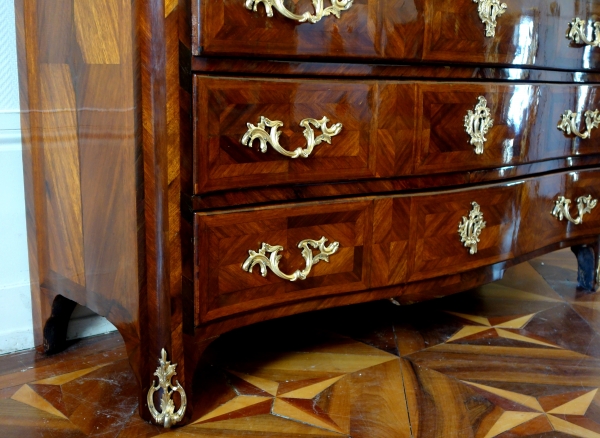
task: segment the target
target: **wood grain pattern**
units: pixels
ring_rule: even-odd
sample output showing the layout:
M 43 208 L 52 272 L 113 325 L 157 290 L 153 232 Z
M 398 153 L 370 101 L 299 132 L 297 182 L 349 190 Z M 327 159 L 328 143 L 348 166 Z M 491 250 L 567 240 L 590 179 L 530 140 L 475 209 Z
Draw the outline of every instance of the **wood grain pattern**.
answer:
M 119 46 L 122 38 L 127 36 L 120 34 L 118 16 L 127 13 L 127 9 L 121 10 L 121 5 L 125 6 L 125 2 L 120 2 L 116 0 L 74 0 L 74 22 L 76 30 L 77 41 L 86 64 L 120 64 L 121 60 Z
M 107 317 L 121 332 L 137 384 L 142 418 L 151 420 L 143 402 L 163 347 L 177 367 L 179 381 L 193 399 L 195 370 L 213 339 L 235 328 L 286 315 L 396 296 L 404 304 L 450 294 L 500 278 L 507 266 L 567 245 L 596 245 L 600 227 L 596 211 L 577 228 L 548 217 L 559 189 L 574 198 L 597 184 L 599 159 L 597 135 L 583 142 L 554 129 L 566 108 L 580 112 L 598 107 L 598 52 L 568 45 L 563 36 L 565 19 L 595 16 L 597 1 L 557 7 L 537 0 L 522 0 L 501 18 L 497 40 L 485 40 L 473 3 L 467 0 L 359 1 L 338 20 L 330 16 L 315 26 L 290 23 L 277 14 L 270 20 L 232 0 L 199 3 L 195 0 L 33 0 L 16 2 L 29 248 L 36 343 L 51 352 L 61 348 L 68 316 L 76 301 Z M 285 122 L 281 137 L 284 147 L 293 148 L 305 142 L 297 123 L 304 117 L 326 117 L 345 126 L 332 145 L 318 145 L 312 159 L 293 161 L 238 144 L 241 135 L 262 115 Z M 272 275 L 242 272 L 240 265 L 263 241 L 284 246 L 282 268 L 289 273 L 305 263 L 294 246 L 299 240 L 324 236 L 341 243 L 340 252 L 314 267 L 307 280 L 289 284 Z M 464 115 L 480 94 L 487 98 L 495 120 L 483 156 L 475 156 L 462 129 Z M 281 397 L 275 412 L 316 422 L 332 433 L 350 433 L 345 404 L 330 405 L 331 419 L 312 413 L 303 398 Z M 88 433 L 84 420 L 94 408 L 73 400 L 76 389 L 69 388 L 70 399 L 58 404 L 57 392 L 47 383 L 33 383 L 9 403 L 45 399 Z M 456 227 L 474 199 L 481 204 L 487 223 L 475 256 L 460 244 Z M 445 68 L 410 63 L 424 60 L 428 62 L 478 62 L 478 67 Z M 285 394 L 309 396 L 322 381 L 287 387 Z M 398 373 L 398 365 L 378 364 L 378 375 Z M 520 334 L 495 327 L 501 338 L 515 341 Z M 544 240 L 536 238 L 536 224 L 549 224 Z M 243 407 L 263 413 L 268 401 Z M 102 384 L 89 386 L 104 398 L 107 390 Z M 2 396 L 13 397 L 19 390 L 2 388 Z M 190 406 L 184 422 L 201 412 Z M 389 424 L 406 424 L 388 412 Z M 132 436 L 143 427 L 135 423 L 128 431 Z M 214 58 L 194 57 L 201 49 Z M 265 427 L 274 427 L 272 420 L 263 418 Z M 390 391 L 383 398 L 398 401 Z M 117 428 L 99 420 L 97 426 Z M 345 64 L 360 57 L 361 64 Z M 364 407 L 382 405 L 371 400 Z M 538 70 L 547 65 L 560 70 Z
M 161 348 L 168 347 L 170 359 L 180 363 L 181 374 L 185 372 L 181 337 L 183 308 L 179 304 L 171 311 L 169 292 L 177 302 L 181 302 L 182 260 L 180 240 L 180 163 L 192 160 L 179 154 L 180 137 L 191 136 L 180 131 L 179 39 L 181 22 L 189 19 L 189 7 L 170 2 L 166 19 L 164 2 L 129 2 L 121 0 L 86 0 L 51 2 L 39 0 L 16 3 L 23 126 L 25 179 L 27 187 L 27 208 L 36 344 L 54 352 L 64 346 L 64 330 L 72 305 L 77 302 L 108 318 L 121 332 L 140 389 L 150 384 Z M 165 238 L 159 251 L 158 270 L 166 274 L 160 278 L 156 301 L 149 300 L 156 263 L 146 265 L 158 246 L 153 239 L 163 231 Z M 155 147 L 164 158 L 165 170 L 157 190 L 150 177 L 156 171 L 149 150 Z M 68 304 L 57 318 L 51 318 L 58 299 Z M 157 221 L 155 203 L 162 196 L 158 210 L 167 213 Z M 172 349 L 171 333 L 180 333 Z M 192 90 L 190 77 L 185 89 Z M 163 55 L 165 63 L 154 62 Z
M 69 66 L 65 64 L 47 64 L 40 67 L 42 121 L 41 134 L 46 146 L 43 150 L 47 173 L 45 183 L 47 192 L 46 205 L 47 216 L 49 268 L 80 285 L 85 285 L 85 272 L 83 250 L 83 229 L 81 208 L 80 165 L 79 148 L 77 130 L 75 92 L 72 81 Z
M 379 59 L 416 62 L 423 61 L 466 63 L 481 63 L 493 65 L 529 65 L 567 69 L 594 69 L 598 67 L 599 54 L 571 44 L 564 37 L 568 23 L 576 16 L 590 21 L 598 12 L 598 4 L 590 0 L 574 4 L 561 4 L 559 8 L 542 0 L 523 0 L 511 2 L 507 10 L 497 21 L 496 36 L 492 38 L 485 37 L 485 27 L 477 14 L 477 5 L 470 0 L 447 0 L 400 2 L 390 0 L 354 2 L 350 9 L 342 12 L 340 18 L 326 17 L 316 24 L 298 23 L 283 16 L 275 10 L 272 18 L 267 18 L 263 5 L 258 5 L 258 12 L 247 10 L 243 4 L 232 0 L 221 2 L 203 2 L 195 0 L 193 4 L 196 30 L 194 41 L 194 54 L 208 56 L 238 55 L 250 57 L 357 59 Z M 286 2 L 287 7 L 300 12 L 311 10 L 311 4 Z
M 370 201 L 359 202 L 301 206 L 281 209 L 273 209 L 225 214 L 196 214 L 196 221 L 198 245 L 196 258 L 198 265 L 196 273 L 198 292 L 196 300 L 198 323 L 241 312 L 285 302 L 334 293 L 343 293 L 367 288 L 370 282 L 368 277 L 371 241 Z M 340 247 L 338 252 L 330 256 L 328 263 L 322 262 L 314 266 L 309 279 L 295 282 L 284 280 L 271 273 L 265 277 L 258 275 L 259 267 L 255 267 L 253 273 L 244 272 L 240 266 L 248 256 L 248 250 L 258 251 L 262 242 L 285 247 L 281 253 L 280 268 L 285 274 L 304 268 L 305 262 L 296 244 L 303 239 L 319 240 L 323 235 L 330 243 L 339 241 Z
M 411 204 L 409 243 L 411 257 L 409 259 L 409 281 L 469 270 L 476 267 L 512 258 L 515 232 L 518 226 L 521 184 L 515 183 L 508 185 L 427 196 L 414 197 Z M 486 225 L 481 234 L 476 254 L 470 254 L 469 249 L 464 247 L 458 232 L 458 226 L 461 222 L 462 217 L 467 217 L 472 208 L 471 202 L 476 202 L 480 205 Z
M 600 163 L 600 155 L 587 155 L 589 156 L 571 157 L 482 170 L 442 173 L 435 175 L 409 176 L 360 181 L 347 181 L 335 183 L 296 184 L 278 187 L 263 187 L 241 191 L 216 192 L 207 194 L 193 196 L 190 201 L 193 209 L 200 210 L 257 204 L 263 204 L 272 202 L 301 201 L 317 198 L 322 199 L 328 199 L 343 196 L 369 195 L 375 193 L 391 193 L 427 189 L 433 186 L 439 189 L 466 184 L 490 183 L 497 181 L 526 177 L 532 175 L 567 169 L 579 169 L 592 167 Z
M 375 175 L 372 158 L 377 125 L 377 85 L 356 83 L 351 88 L 344 84 L 313 82 L 294 82 L 217 79 L 195 76 L 195 86 L 198 99 L 195 103 L 197 123 L 195 127 L 196 141 L 196 193 L 256 185 L 268 185 L 289 182 L 326 180 L 359 177 L 371 177 Z M 317 146 L 308 158 L 291 159 L 280 154 L 271 148 L 265 153 L 259 152 L 257 140 L 251 147 L 243 146 L 240 141 L 247 129 L 247 123 L 258 124 L 261 116 L 283 122 L 280 144 L 289 151 L 307 145 L 299 122 L 306 118 L 320 119 L 325 116 L 330 120 L 329 126 L 339 122 L 343 123 L 342 132 L 331 139 L 331 144 L 323 143 Z
M 563 192 L 570 196 L 575 191 L 585 190 L 595 197 L 600 195 L 590 184 L 598 175 L 598 171 L 591 170 L 538 177 L 487 186 L 441 192 L 370 197 L 340 202 L 324 202 L 196 214 L 196 238 L 198 243 L 196 255 L 196 324 L 205 326 L 213 321 L 238 314 L 303 301 L 309 306 L 308 300 L 315 297 L 327 297 L 352 291 L 365 291 L 370 288 L 397 286 L 387 293 L 410 301 L 420 293 L 419 282 L 429 279 L 449 279 L 454 276 L 533 254 L 549 245 L 580 239 L 594 240 L 600 232 L 599 212 L 593 210 L 582 226 L 570 226 L 550 215 L 558 193 Z M 247 273 L 241 267 L 250 250 L 258 251 L 262 242 L 283 246 L 282 271 L 290 273 L 303 267 L 304 261 L 293 247 L 302 239 L 319 239 L 321 235 L 340 242 L 339 254 L 330 255 L 330 262 L 317 265 L 306 280 L 291 282 L 281 279 L 268 270 L 265 277 L 261 277 L 257 266 L 254 273 Z M 457 228 L 463 216 L 468 217 L 472 202 L 479 203 L 486 225 L 481 233 L 476 254 L 471 254 L 461 241 Z
M 195 76 L 196 99 L 195 152 L 195 194 L 243 188 L 290 184 L 383 178 L 497 168 L 564 157 L 597 153 L 599 139 L 594 137 L 583 140 L 554 128 L 567 108 L 596 108 L 600 103 L 600 96 L 595 86 L 551 85 L 524 85 L 374 81 L 297 81 L 236 79 Z M 332 145 L 321 143 L 309 157 L 292 159 L 278 153 L 269 146 L 266 154 L 258 151 L 258 140 L 249 148 L 239 141 L 248 129 L 247 123 L 257 124 L 261 116 L 282 121 L 280 142 L 288 151 L 305 146 L 306 141 L 298 124 L 301 119 L 326 117 L 333 123 L 343 123 L 342 131 L 332 139 Z M 479 95 L 486 98 L 493 124 L 486 136 L 483 154 L 477 155 L 464 128 L 464 116 L 477 105 Z
M 523 210 L 518 240 L 519 253 L 529 252 L 537 246 L 537 241 L 542 240 L 551 243 L 560 241 L 564 236 L 573 237 L 597 233 L 600 231 L 600 224 L 596 215 L 592 214 L 586 214 L 582 224 L 576 225 L 564 219 L 560 221 L 550 214 L 559 196 L 565 196 L 572 201 L 570 208 L 571 214 L 577 217 L 576 199 L 581 196 L 591 195 L 596 200 L 600 194 L 592 180 L 596 176 L 598 171 L 588 171 L 590 172 L 572 173 L 548 176 L 538 181 L 534 180 L 527 182 L 524 190 L 529 202 L 523 205 Z

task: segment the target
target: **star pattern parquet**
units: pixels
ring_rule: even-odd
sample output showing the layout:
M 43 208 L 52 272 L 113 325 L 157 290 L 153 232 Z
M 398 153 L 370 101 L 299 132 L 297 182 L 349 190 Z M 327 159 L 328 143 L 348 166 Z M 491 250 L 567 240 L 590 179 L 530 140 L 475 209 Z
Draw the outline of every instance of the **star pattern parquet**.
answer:
M 197 371 L 198 398 L 189 402 L 193 407 L 193 421 L 189 425 L 166 432 L 138 418 L 133 376 L 118 334 L 88 339 L 55 356 L 45 357 L 33 351 L 0 357 L 0 437 L 150 437 L 162 434 L 168 437 L 277 437 L 430 438 L 600 437 L 600 295 L 576 292 L 576 262 L 569 251 L 560 251 L 509 269 L 501 281 L 457 295 L 410 306 L 396 307 L 386 301 L 310 313 L 247 327 L 225 335 L 211 346 L 210 360 Z

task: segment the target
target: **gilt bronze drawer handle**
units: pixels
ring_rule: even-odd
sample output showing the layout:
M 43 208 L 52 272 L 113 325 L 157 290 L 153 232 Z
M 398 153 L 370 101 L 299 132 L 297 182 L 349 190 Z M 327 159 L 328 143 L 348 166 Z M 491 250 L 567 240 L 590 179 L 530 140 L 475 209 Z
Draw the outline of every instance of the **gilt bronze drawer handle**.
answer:
M 561 130 L 570 135 L 571 133 L 583 139 L 590 138 L 592 129 L 597 128 L 600 124 L 600 113 L 598 109 L 593 111 L 589 110 L 584 113 L 586 128 L 586 132 L 580 133 L 576 125 L 576 114 L 570 110 L 566 110 L 557 126 L 559 130 Z
M 568 25 L 566 36 L 567 39 L 571 40 L 577 44 L 582 44 L 589 45 L 595 47 L 600 46 L 600 22 L 597 21 L 593 23 L 593 29 L 592 34 L 593 40 L 588 40 L 586 34 L 586 22 L 578 17 L 572 20 Z
M 284 125 L 282 121 L 272 121 L 262 115 L 257 126 L 247 122 L 248 130 L 241 139 L 241 144 L 251 147 L 254 140 L 259 139 L 261 152 L 267 152 L 267 142 L 278 152 L 283 155 L 292 158 L 307 158 L 312 152 L 315 146 L 319 145 L 323 140 L 331 145 L 331 137 L 339 134 L 342 128 L 342 123 L 337 123 L 327 128 L 328 118 L 324 117 L 320 120 L 309 118 L 301 120 L 300 126 L 304 127 L 304 136 L 307 141 L 307 145 L 305 149 L 300 147 L 291 152 L 283 148 L 279 143 L 279 137 L 281 133 L 277 130 Z M 315 138 L 315 133 L 310 124 L 322 131 L 322 134 Z M 270 128 L 270 132 L 265 131 L 267 127 Z
M 324 8 L 324 0 L 313 0 L 312 2 L 315 8 L 315 13 L 314 15 L 309 12 L 306 12 L 301 15 L 298 15 L 288 10 L 285 6 L 283 0 L 245 0 L 245 7 L 248 9 L 256 12 L 259 3 L 263 3 L 268 17 L 273 17 L 273 7 L 286 17 L 299 22 L 317 23 L 325 16 L 333 15 L 340 19 L 340 12 L 347 10 L 352 6 L 353 0 L 331 0 L 331 6 Z
M 470 144 L 475 146 L 475 154 L 483 154 L 484 148 L 484 144 L 486 140 L 485 136 L 490 128 L 493 126 L 493 121 L 490 116 L 491 111 L 487 106 L 487 101 L 483 96 L 479 96 L 477 105 L 475 106 L 474 111 L 468 110 L 467 114 L 464 119 L 464 126 L 467 133 L 471 137 Z
M 187 398 L 184 390 L 177 380 L 173 386 L 171 379 L 177 374 L 175 371 L 177 364 L 172 364 L 167 359 L 167 354 L 164 347 L 161 352 L 161 357 L 159 360 L 159 366 L 153 375 L 158 376 L 158 384 L 154 387 L 154 380 L 147 393 L 147 401 L 148 407 L 152 416 L 157 423 L 163 425 L 166 429 L 182 420 L 187 406 Z M 180 396 L 180 408 L 175 412 L 175 405 L 172 398 L 174 392 L 179 392 Z M 161 391 L 160 396 L 160 405 L 161 413 L 156 408 L 154 402 L 154 392 Z
M 472 207 L 468 217 L 463 216 L 458 228 L 458 232 L 461 238 L 461 243 L 463 243 L 465 247 L 469 247 L 470 249 L 469 253 L 472 255 L 477 253 L 477 244 L 480 240 L 479 239 L 482 229 L 486 227 L 486 223 L 483 219 L 483 214 L 480 210 L 480 205 L 476 202 L 471 202 Z
M 570 222 L 576 225 L 581 224 L 583 220 L 583 216 L 588 213 L 591 213 L 591 210 L 597 206 L 597 199 L 592 199 L 591 195 L 590 195 L 577 198 L 577 206 L 579 217 L 575 218 L 572 218 L 569 211 L 571 200 L 563 196 L 559 196 L 552 211 L 552 215 L 562 221 L 564 217 Z
M 473 0 L 473 2 L 478 4 L 478 12 L 481 20 L 486 26 L 486 37 L 494 37 L 497 24 L 496 18 L 505 13 L 507 7 L 507 3 L 502 3 L 498 0 Z
M 339 248 L 339 242 L 333 242 L 328 246 L 324 245 L 328 240 L 324 236 L 319 241 L 308 239 L 300 241 L 297 246 L 302 249 L 302 255 L 306 262 L 306 267 L 302 270 L 298 270 L 289 276 L 279 270 L 279 261 L 282 256 L 278 253 L 285 248 L 279 245 L 273 246 L 263 242 L 258 252 L 252 250 L 248 250 L 249 256 L 244 262 L 242 266 L 243 270 L 251 273 L 255 264 L 259 264 L 262 276 L 266 278 L 268 267 L 279 277 L 291 281 L 302 280 L 306 279 L 310 272 L 312 267 L 322 260 L 329 263 L 329 256 L 336 253 Z M 319 253 L 313 257 L 313 249 L 318 249 Z M 265 253 L 270 253 L 269 258 Z

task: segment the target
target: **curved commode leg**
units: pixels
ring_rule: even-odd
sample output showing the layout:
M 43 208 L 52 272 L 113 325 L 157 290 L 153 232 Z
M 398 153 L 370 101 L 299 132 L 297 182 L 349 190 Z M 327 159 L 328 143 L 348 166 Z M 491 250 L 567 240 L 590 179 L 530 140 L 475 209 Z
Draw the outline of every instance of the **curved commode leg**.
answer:
M 598 249 L 597 245 L 578 245 L 571 247 L 571 251 L 576 255 L 578 265 L 577 282 L 577 286 L 578 290 L 589 292 L 595 292 L 598 285 Z

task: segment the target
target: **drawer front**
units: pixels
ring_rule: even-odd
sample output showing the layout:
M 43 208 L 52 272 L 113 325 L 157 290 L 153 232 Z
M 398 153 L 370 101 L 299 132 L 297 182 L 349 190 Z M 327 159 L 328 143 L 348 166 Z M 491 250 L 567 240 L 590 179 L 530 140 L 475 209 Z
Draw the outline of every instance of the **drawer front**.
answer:
M 374 198 L 373 237 L 371 287 L 394 285 L 457 273 L 509 259 L 513 256 L 513 241 L 519 220 L 519 206 L 522 183 L 459 191 L 450 191 L 433 195 L 395 196 Z M 479 241 L 472 247 L 464 243 L 476 233 Z M 472 219 L 471 225 L 467 226 L 464 233 L 459 233 L 459 226 Z
M 556 128 L 567 110 L 573 111 L 573 125 L 584 137 L 587 130 L 584 119 L 586 111 L 600 109 L 600 95 L 598 87 L 587 85 L 508 85 L 486 84 L 421 84 L 417 86 L 417 133 L 415 148 L 415 174 L 437 173 L 460 170 L 474 170 L 492 167 L 497 167 L 600 152 L 600 136 L 593 127 L 590 137 L 583 139 L 572 133 Z M 481 150 L 476 151 L 477 142 L 483 130 L 470 134 L 465 129 L 465 118 L 466 114 L 473 114 L 474 123 L 481 125 L 488 120 L 491 125 L 484 134 Z
M 371 200 L 366 201 L 303 205 L 219 214 L 196 214 L 195 220 L 196 224 L 197 292 L 196 311 L 198 323 L 228 315 L 301 299 L 366 289 L 369 284 L 369 268 L 371 241 Z M 305 259 L 297 243 L 307 239 L 318 241 L 323 237 L 328 240 L 323 246 L 324 254 L 335 241 L 339 246 L 328 258 L 328 262 L 322 261 L 312 264 Z M 261 276 L 260 251 L 263 244 L 282 247 L 273 257 L 281 256 L 279 260 L 265 267 L 265 276 Z M 306 277 L 290 281 L 289 275 L 308 269 Z M 249 269 L 253 261 L 259 262 L 248 272 L 242 268 L 247 260 Z M 263 251 L 266 257 L 271 258 L 274 251 Z M 316 257 L 320 250 L 309 246 Z M 250 251 L 256 254 L 250 258 Z
M 598 49 L 564 38 L 570 23 L 577 17 L 585 21 L 583 28 L 588 37 L 592 32 L 593 20 L 600 15 L 600 2 L 590 0 L 579 2 L 566 1 L 552 2 L 545 0 L 505 0 L 506 10 L 495 19 L 496 26 L 486 26 L 478 10 L 479 3 L 469 0 L 419 0 L 400 2 L 393 0 L 344 0 L 338 3 L 340 16 L 316 14 L 311 1 L 281 2 L 282 9 L 271 0 L 230 0 L 212 1 L 196 0 L 193 4 L 200 21 L 196 23 L 195 53 L 203 55 L 243 55 L 257 57 L 305 58 L 309 57 L 382 59 L 402 61 L 434 61 L 547 66 L 565 69 L 596 69 L 599 65 Z M 331 10 L 331 0 L 319 0 L 316 2 Z M 273 5 L 271 18 L 265 11 L 265 5 Z M 311 14 L 307 20 L 289 14 Z
M 195 258 L 196 322 L 200 324 L 241 313 L 284 304 L 447 276 L 455 281 L 454 275 L 507 260 L 567 239 L 597 236 L 600 232 L 600 206 L 586 213 L 582 224 L 574 225 L 551 215 L 559 193 L 573 200 L 570 210 L 573 219 L 578 217 L 576 197 L 590 195 L 594 199 L 600 199 L 600 170 L 593 171 L 571 172 L 466 189 L 429 193 L 369 197 L 352 200 L 275 206 L 226 212 L 195 213 Z
M 196 193 L 236 188 L 291 183 L 375 177 L 373 163 L 377 120 L 376 113 L 377 86 L 375 82 L 367 83 L 354 82 L 348 83 L 301 81 L 250 80 L 195 77 L 197 122 L 195 135 Z M 316 144 L 324 130 L 330 130 L 341 122 L 341 130 Z M 307 122 L 301 127 L 300 122 L 310 119 L 321 121 L 324 116 L 329 120 L 321 129 Z M 273 122 L 280 122 L 280 126 L 259 125 L 263 117 Z M 311 151 L 306 132 L 313 134 Z M 305 155 L 289 156 L 299 148 Z M 262 150 L 260 134 L 266 139 Z M 247 132 L 250 138 L 242 142 Z M 254 128 L 255 138 L 250 125 Z
M 516 250 L 517 255 L 529 253 L 544 246 L 559 242 L 566 239 L 600 234 L 600 205 L 589 209 L 591 210 L 580 215 L 578 208 L 578 198 L 591 196 L 590 200 L 600 200 L 600 170 L 573 172 L 541 177 L 527 181 L 524 187 L 522 206 L 521 221 Z M 556 209 L 558 200 L 561 196 L 571 201 L 567 207 Z M 575 223 L 568 220 L 565 210 L 575 222 L 582 216 L 581 223 Z M 563 209 L 563 219 L 557 217 Z M 583 207 L 587 207 L 587 202 L 582 200 Z
M 573 127 L 585 137 L 585 111 L 600 109 L 600 94 L 596 86 L 580 85 L 441 83 L 383 81 L 295 81 L 223 78 L 195 76 L 195 193 L 200 194 L 222 190 L 290 184 L 384 178 L 495 168 L 556 158 L 600 152 L 600 133 L 593 127 L 590 137 L 584 139 L 556 128 L 567 110 L 573 111 Z M 315 126 L 306 120 L 322 121 L 324 116 L 328 121 L 323 127 Z M 465 117 L 471 114 L 470 133 L 465 126 Z M 325 130 L 331 134 L 316 143 Z M 332 130 L 337 123 L 341 125 L 339 130 Z

